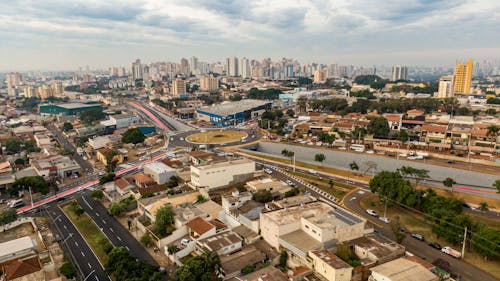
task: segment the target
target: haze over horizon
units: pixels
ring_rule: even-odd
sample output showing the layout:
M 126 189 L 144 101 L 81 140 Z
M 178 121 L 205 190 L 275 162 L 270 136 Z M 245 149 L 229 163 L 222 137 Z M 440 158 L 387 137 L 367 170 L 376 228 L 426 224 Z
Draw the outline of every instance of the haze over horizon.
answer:
M 357 1 L 319 0 L 232 1 L 223 0 L 212 3 L 201 0 L 180 1 L 174 0 L 164 2 L 149 0 L 125 1 L 91 1 L 75 0 L 70 2 L 59 0 L 24 0 L 12 2 L 0 0 L 0 35 L 2 39 L 0 46 L 0 71 L 29 70 L 40 69 L 49 70 L 69 70 L 89 64 L 92 68 L 105 68 L 112 65 L 127 66 L 138 57 L 145 62 L 160 61 L 179 61 L 181 57 L 197 56 L 201 60 L 211 62 L 234 56 L 253 58 L 260 60 L 266 57 L 276 58 L 287 57 L 295 58 L 304 63 L 313 62 L 364 65 L 388 65 L 397 64 L 434 66 L 438 65 L 453 66 L 456 60 L 500 58 L 500 1 L 476 0 L 444 1 L 419 0 L 389 1 L 384 2 L 361 0 Z

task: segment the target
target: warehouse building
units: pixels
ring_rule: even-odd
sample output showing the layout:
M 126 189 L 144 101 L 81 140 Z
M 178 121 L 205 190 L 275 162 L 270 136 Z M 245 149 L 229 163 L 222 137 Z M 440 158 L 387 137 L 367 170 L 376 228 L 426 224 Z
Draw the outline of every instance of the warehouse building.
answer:
M 262 115 L 263 112 L 271 109 L 271 102 L 262 100 L 255 100 L 247 99 L 236 102 L 225 102 L 217 105 L 201 108 L 196 110 L 197 120 L 204 121 L 219 126 L 224 127 L 233 125 L 257 118 Z
M 80 113 L 88 110 L 93 109 L 103 110 L 102 104 L 97 102 L 88 102 L 84 103 L 77 103 L 47 104 L 39 104 L 39 111 L 41 115 L 76 115 Z

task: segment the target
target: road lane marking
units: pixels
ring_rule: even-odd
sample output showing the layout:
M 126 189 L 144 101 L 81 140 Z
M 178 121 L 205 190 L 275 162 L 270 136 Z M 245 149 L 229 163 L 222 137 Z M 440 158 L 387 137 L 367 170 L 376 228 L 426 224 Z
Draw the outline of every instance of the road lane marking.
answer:
M 114 231 L 111 227 L 109 228 L 111 232 L 115 232 Z
M 78 248 L 79 244 L 76 242 L 75 243 L 75 244 Z
M 93 207 L 89 204 L 85 198 L 86 197 L 82 197 L 83 201 L 87 204 L 90 209 L 93 210 Z
M 97 212 L 95 213 L 98 218 L 99 216 L 99 214 Z
M 124 247 L 128 250 L 126 251 L 130 251 L 129 247 L 127 246 Z
M 62 226 L 67 230 L 67 226 L 65 225 Z
M 95 279 L 98 281 L 99 281 L 99 279 L 95 274 Z
M 123 241 L 122 240 L 118 235 L 117 238 L 119 241 Z
M 85 256 L 85 255 L 81 250 L 81 254 L 84 258 Z
M 88 263 L 88 267 L 91 269 L 92 268 L 90 264 L 91 263 Z

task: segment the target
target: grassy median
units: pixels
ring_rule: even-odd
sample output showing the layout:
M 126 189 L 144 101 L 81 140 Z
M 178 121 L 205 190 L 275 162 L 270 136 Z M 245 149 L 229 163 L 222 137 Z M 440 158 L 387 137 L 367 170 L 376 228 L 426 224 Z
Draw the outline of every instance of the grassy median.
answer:
M 77 209 L 81 208 L 75 200 L 73 202 L 64 206 L 63 210 L 77 228 L 83 237 L 88 243 L 103 265 L 107 264 L 108 258 L 107 254 L 113 247 L 108 239 L 100 230 L 90 217 L 85 213 Z

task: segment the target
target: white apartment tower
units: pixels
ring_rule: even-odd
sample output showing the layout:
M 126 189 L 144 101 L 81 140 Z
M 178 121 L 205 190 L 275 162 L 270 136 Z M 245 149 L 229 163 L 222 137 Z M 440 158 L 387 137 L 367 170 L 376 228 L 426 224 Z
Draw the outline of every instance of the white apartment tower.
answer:
M 438 89 L 437 98 L 444 98 L 453 97 L 454 95 L 454 76 L 452 75 L 448 75 L 446 76 L 442 76 L 439 81 Z
M 143 73 L 142 64 L 140 59 L 136 59 L 136 61 L 132 63 L 131 68 L 132 74 L 132 78 L 134 81 L 138 79 L 142 79 L 143 77 Z
M 250 78 L 251 76 L 251 69 L 249 61 L 250 60 L 245 57 L 244 57 L 240 60 L 239 69 L 239 73 L 243 79 Z
M 392 67 L 391 77 L 391 81 L 403 80 L 407 80 L 408 72 L 408 67 L 406 66 L 397 65 Z
M 236 57 L 230 57 L 232 58 L 228 58 L 228 76 L 234 76 L 232 77 L 239 76 L 239 75 L 238 58 Z

